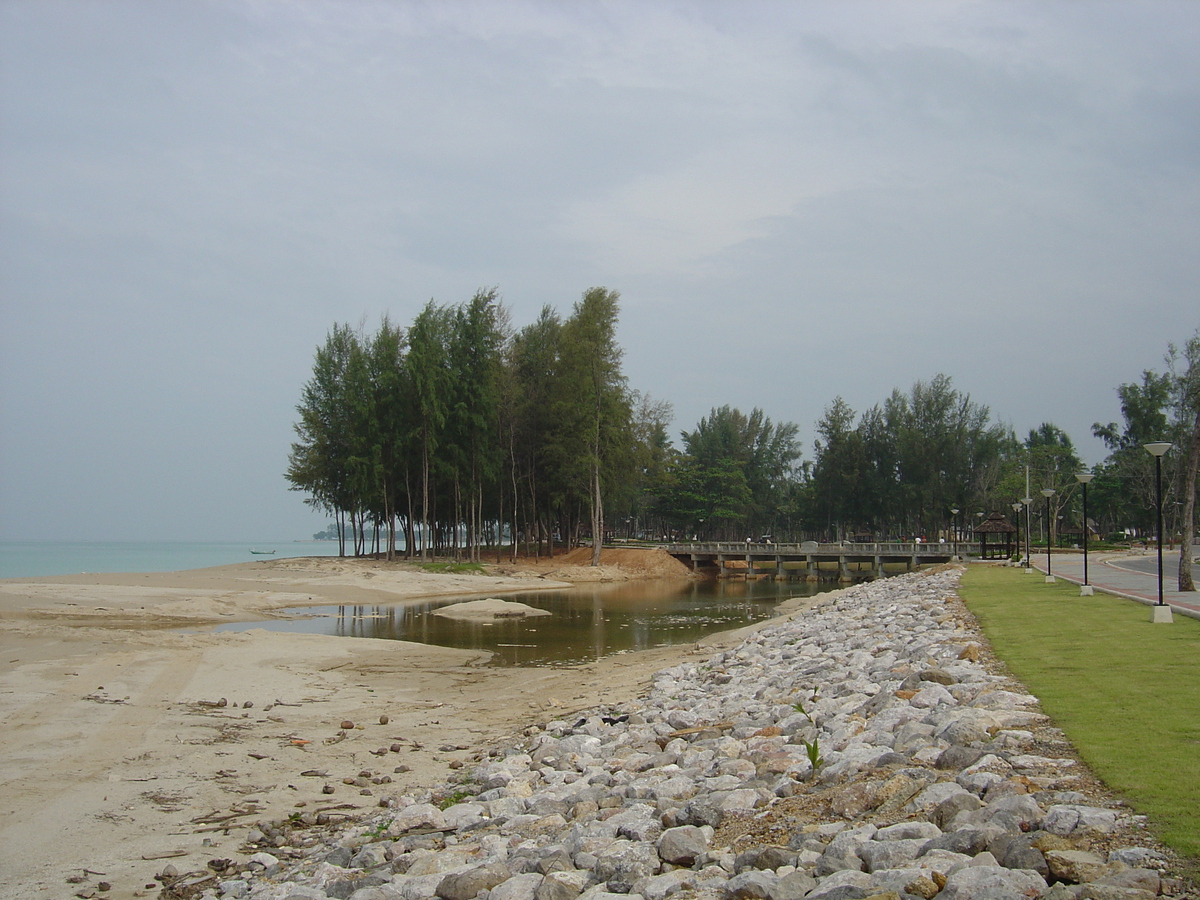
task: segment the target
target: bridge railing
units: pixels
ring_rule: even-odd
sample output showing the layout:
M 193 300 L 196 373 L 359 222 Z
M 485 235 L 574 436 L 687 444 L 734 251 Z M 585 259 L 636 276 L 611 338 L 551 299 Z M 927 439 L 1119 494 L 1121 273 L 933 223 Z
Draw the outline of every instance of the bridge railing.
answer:
M 795 543 L 717 542 L 688 542 L 668 545 L 665 549 L 670 553 L 688 554 L 759 555 L 781 555 L 794 556 L 811 554 L 831 556 L 842 555 L 883 555 L 902 554 L 933 555 L 952 554 L 967 547 L 966 543 L 936 542 L 889 542 L 855 543 L 851 542 L 821 543 L 811 542 Z

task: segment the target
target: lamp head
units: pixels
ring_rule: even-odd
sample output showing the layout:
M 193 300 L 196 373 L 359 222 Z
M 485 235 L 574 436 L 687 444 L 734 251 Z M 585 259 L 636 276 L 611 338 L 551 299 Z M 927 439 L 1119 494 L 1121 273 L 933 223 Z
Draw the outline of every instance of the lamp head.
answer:
M 1094 478 L 1094 474 L 1089 471 L 1087 472 L 1080 472 L 1075 475 L 1076 479 L 1080 484 L 1087 485 Z
M 1147 452 L 1154 457 L 1162 457 L 1166 452 L 1172 448 L 1173 443 L 1160 441 L 1148 443 L 1143 445 Z
M 1041 490 L 1041 494 L 1048 499 L 1056 493 L 1055 489 L 1050 488 L 1046 488 Z

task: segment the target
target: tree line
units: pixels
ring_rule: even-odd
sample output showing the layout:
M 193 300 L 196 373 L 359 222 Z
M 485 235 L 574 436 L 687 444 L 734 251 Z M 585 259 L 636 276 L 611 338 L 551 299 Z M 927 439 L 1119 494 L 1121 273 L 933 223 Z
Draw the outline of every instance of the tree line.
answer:
M 548 305 L 531 324 L 515 329 L 495 290 L 482 290 L 462 305 L 427 304 L 406 329 L 385 318 L 374 333 L 336 323 L 316 353 L 312 376 L 303 389 L 286 478 L 312 505 L 334 517 L 342 552 L 396 554 L 400 534 L 406 556 L 452 555 L 479 558 L 485 547 L 540 555 L 592 539 L 594 563 L 603 538 L 828 540 L 936 537 L 970 532 L 982 512 L 1013 513 L 1011 504 L 1046 487 L 1055 490 L 1048 518 L 1039 502 L 1031 511 L 1045 540 L 1083 533 L 1075 475 L 1083 469 L 1069 434 L 1048 421 L 1021 438 L 942 374 L 893 393 L 859 414 L 838 397 L 823 410 L 810 460 L 805 460 L 795 423 L 773 421 L 761 410 L 716 406 L 675 444 L 670 437 L 672 405 L 630 388 L 622 370 L 623 353 L 616 341 L 620 294 L 600 286 L 585 291 L 565 318 Z M 1191 522 L 1200 426 L 1200 332 L 1180 350 L 1169 348 L 1165 372 L 1144 372 L 1141 382 L 1117 387 L 1124 422 L 1093 426 L 1111 451 L 1088 490 L 1090 527 L 1106 534 L 1153 532 L 1153 461 L 1140 446 L 1148 440 L 1173 440 L 1176 448 L 1164 461 L 1169 494 L 1163 509 L 1174 532 Z

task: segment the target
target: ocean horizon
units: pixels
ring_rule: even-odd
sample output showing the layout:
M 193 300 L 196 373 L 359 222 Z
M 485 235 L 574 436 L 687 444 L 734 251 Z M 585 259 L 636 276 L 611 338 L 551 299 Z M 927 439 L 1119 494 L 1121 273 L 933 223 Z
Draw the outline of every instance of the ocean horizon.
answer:
M 316 556 L 337 556 L 338 541 L 310 541 L 252 543 L 224 541 L 201 542 L 39 541 L 0 541 L 0 578 L 25 578 L 95 573 L 168 572 L 279 558 Z M 250 550 L 269 551 L 261 555 L 252 554 Z

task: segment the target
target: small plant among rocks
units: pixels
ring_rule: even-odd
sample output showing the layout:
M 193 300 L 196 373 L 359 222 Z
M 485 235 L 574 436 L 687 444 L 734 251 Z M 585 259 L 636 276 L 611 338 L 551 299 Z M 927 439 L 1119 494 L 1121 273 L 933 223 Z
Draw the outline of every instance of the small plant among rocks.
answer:
M 802 702 L 798 702 L 792 705 L 800 713 L 814 726 L 815 732 L 812 741 L 800 738 L 806 750 L 807 756 L 811 766 L 811 773 L 814 777 L 819 768 L 826 762 L 820 752 L 819 741 L 819 729 L 811 714 L 805 709 Z M 818 693 L 814 690 L 809 702 L 811 704 L 816 702 Z

